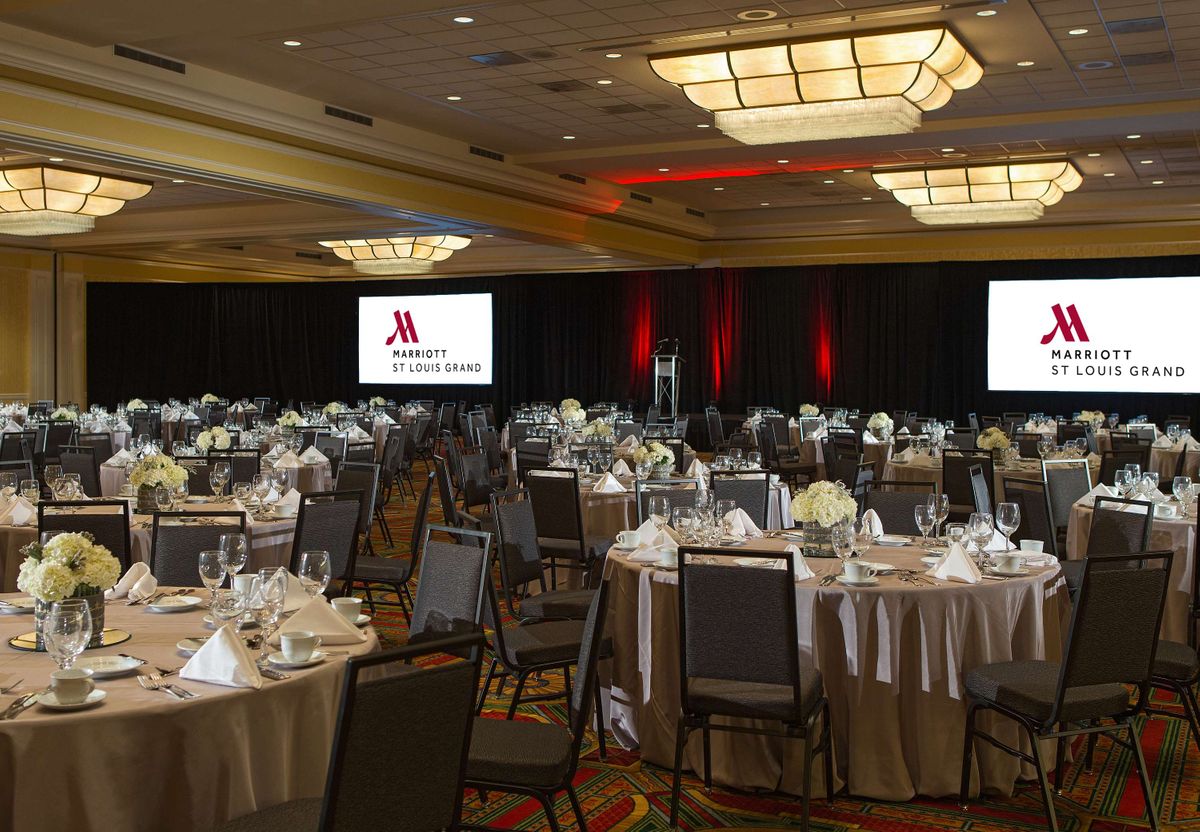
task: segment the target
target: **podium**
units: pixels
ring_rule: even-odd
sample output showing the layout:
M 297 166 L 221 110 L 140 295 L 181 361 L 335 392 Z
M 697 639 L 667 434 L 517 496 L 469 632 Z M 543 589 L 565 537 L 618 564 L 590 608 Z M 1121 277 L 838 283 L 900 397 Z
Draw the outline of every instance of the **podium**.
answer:
M 678 339 L 670 340 L 665 339 L 659 343 L 652 356 L 654 363 L 653 400 L 660 413 L 660 418 L 664 418 L 669 414 L 672 420 L 676 418 L 678 410 L 678 395 L 679 374 L 684 360 L 678 355 Z

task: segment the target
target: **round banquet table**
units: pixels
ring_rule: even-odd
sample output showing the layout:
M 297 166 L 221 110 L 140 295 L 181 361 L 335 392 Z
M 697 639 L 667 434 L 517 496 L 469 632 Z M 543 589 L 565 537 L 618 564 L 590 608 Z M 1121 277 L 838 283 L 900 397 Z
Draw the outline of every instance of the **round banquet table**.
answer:
M 826 478 L 826 473 L 821 438 L 812 436 L 801 440 L 799 427 L 791 427 L 788 432 L 792 446 L 798 449 L 798 458 L 801 463 L 818 464 L 818 478 Z M 883 478 L 886 463 L 891 459 L 894 447 L 894 441 L 890 439 L 885 442 L 868 440 L 864 438 L 862 446 L 863 462 L 873 462 L 875 478 Z
M 141 689 L 133 675 L 96 681 L 108 695 L 100 705 L 76 712 L 55 712 L 35 705 L 17 718 L 0 722 L 0 829 L 39 832 L 98 830 L 200 832 L 254 811 L 288 801 L 322 796 L 344 678 L 345 657 L 335 656 L 312 668 L 288 670 L 290 680 L 264 681 L 260 691 L 171 678 L 200 697 L 181 702 L 164 693 Z M 88 651 L 85 655 L 114 655 L 124 651 L 163 668 L 180 668 L 188 659 L 174 647 L 182 638 L 212 634 L 201 621 L 204 609 L 162 615 L 117 601 L 106 604 L 106 626 L 129 631 L 133 638 L 120 645 Z M 25 680 L 10 696 L 0 697 L 0 708 L 8 705 L 18 695 L 45 688 L 54 664 L 46 654 L 18 651 L 8 646 L 7 639 L 33 630 L 33 615 L 0 615 L 0 679 Z M 355 656 L 379 649 L 375 632 L 368 627 L 366 643 L 334 647 Z
M 251 573 L 263 568 L 290 565 L 291 552 L 296 522 L 295 518 L 265 520 L 256 520 L 247 512 L 246 531 L 249 553 L 248 562 L 243 571 Z M 19 527 L 0 525 L 0 592 L 16 592 L 18 572 L 23 558 L 19 549 L 37 538 L 36 518 L 31 525 Z M 130 534 L 133 561 L 149 562 L 152 530 L 152 516 L 133 513 Z M 240 503 L 233 501 L 221 503 L 192 501 L 205 498 L 190 498 L 186 506 L 186 511 L 229 511 L 244 510 Z
M 887 481 L 914 482 L 935 482 L 939 492 L 942 488 L 942 466 L 940 458 L 932 460 L 934 464 L 916 464 L 892 458 L 885 464 L 883 479 Z M 1015 467 L 999 466 L 994 467 L 993 494 L 1002 499 L 1004 495 L 1003 478 L 1019 479 L 1042 482 L 1043 478 L 1040 460 L 1021 459 Z M 1099 463 L 1089 463 L 1090 480 L 1093 486 L 1097 483 L 1099 471 Z
M 81 429 L 81 436 L 94 436 L 100 434 L 105 434 L 109 435 L 114 453 L 128 447 L 131 437 L 131 430 L 117 430 L 105 428 L 100 430 L 86 429 Z
M 295 481 L 288 484 L 301 493 L 312 493 L 332 490 L 333 484 L 332 470 L 329 461 L 325 461 L 312 464 L 304 464 L 300 467 L 288 470 L 295 472 Z M 100 467 L 101 496 L 109 498 L 120 496 L 121 489 L 126 483 L 126 469 L 122 466 L 103 463 Z M 272 469 L 270 461 L 263 461 L 260 470 L 269 473 Z M 232 487 L 227 485 L 227 491 Z
M 1188 634 L 1191 627 L 1192 582 L 1196 556 L 1197 504 L 1193 501 L 1188 518 L 1177 517 L 1169 519 L 1155 517 L 1152 523 L 1150 547 L 1152 551 L 1172 550 L 1174 554 L 1160 632 L 1164 639 L 1188 644 Z M 1066 557 L 1073 560 L 1084 559 L 1090 532 L 1094 498 L 1089 496 L 1073 504 L 1068 520 Z M 1179 506 L 1173 498 L 1169 504 Z
M 935 797 L 958 795 L 966 709 L 962 675 L 976 666 L 994 662 L 1060 658 L 1069 609 L 1065 583 L 1057 566 L 1031 570 L 1027 577 L 969 585 L 935 581 L 936 586 L 914 588 L 887 574 L 872 588 L 818 587 L 820 577 L 840 570 L 837 560 L 807 559 L 817 577 L 796 583 L 801 664 L 820 668 L 832 711 L 835 779 L 856 797 L 905 802 L 918 794 Z M 607 572 L 611 579 L 609 627 L 614 643 L 609 727 L 625 747 L 639 746 L 642 760 L 671 768 L 679 706 L 678 573 L 629 562 L 627 554 L 614 549 L 607 556 Z M 735 788 L 779 790 L 797 795 L 802 791 L 803 742 L 717 731 L 711 734 L 713 779 Z M 1033 769 L 983 742 L 977 744 L 972 787 L 1011 795 L 1016 779 L 1033 777 Z M 867 560 L 921 570 L 920 549 L 872 547 Z M 982 713 L 983 729 L 1004 741 L 1026 748 L 1013 722 Z M 702 739 L 697 731 L 686 745 L 685 768 L 702 770 Z M 781 550 L 788 541 L 775 538 L 756 542 L 756 550 Z M 822 794 L 822 762 L 813 764 L 813 795 Z M 1042 748 L 1053 760 L 1053 743 Z

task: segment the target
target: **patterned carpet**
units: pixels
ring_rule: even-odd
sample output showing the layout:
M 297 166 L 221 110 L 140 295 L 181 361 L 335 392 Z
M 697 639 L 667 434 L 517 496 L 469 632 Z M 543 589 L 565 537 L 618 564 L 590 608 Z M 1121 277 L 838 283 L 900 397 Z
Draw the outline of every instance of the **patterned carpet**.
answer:
M 969 816 L 959 810 L 955 801 L 918 799 L 904 804 L 867 801 L 840 794 L 832 804 L 814 799 L 810 827 L 817 832 L 868 830 L 875 832 L 921 832 L 925 830 L 985 832 L 1021 832 L 1046 828 L 1038 790 L 1033 783 L 1020 787 L 1014 798 L 974 800 Z M 587 735 L 575 784 L 592 832 L 638 832 L 668 828 L 671 771 L 652 765 L 643 765 L 636 750 L 622 751 L 609 736 L 607 762 L 600 762 L 594 735 Z M 1129 753 L 1101 739 L 1091 773 L 1073 765 L 1055 804 L 1062 832 L 1117 832 L 1149 828 L 1143 819 L 1141 794 Z M 1141 722 L 1143 750 L 1150 768 L 1154 793 L 1160 805 L 1161 830 L 1200 830 L 1200 754 L 1181 720 L 1156 718 Z M 792 830 L 799 828 L 800 800 L 785 795 L 741 792 L 717 787 L 707 796 L 701 781 L 685 773 L 681 805 L 681 824 L 683 829 Z M 550 829 L 536 800 L 492 793 L 485 808 L 473 793 L 468 793 L 465 822 L 522 830 Z M 414 500 L 403 506 L 395 496 L 386 510 L 396 547 L 388 549 L 376 530 L 375 543 L 379 554 L 408 554 Z M 407 632 L 401 612 L 380 609 L 373 622 L 385 645 L 404 644 Z M 520 706 L 518 719 L 565 723 L 565 709 L 561 701 Z M 495 695 L 494 686 L 484 714 L 499 719 L 505 715 L 509 698 Z M 565 831 L 577 828 L 565 794 L 556 805 L 558 820 Z M 530 693 L 562 689 L 560 675 Z M 443 520 L 436 492 L 430 516 L 437 524 Z M 1160 703 L 1169 707 L 1174 701 L 1164 696 Z

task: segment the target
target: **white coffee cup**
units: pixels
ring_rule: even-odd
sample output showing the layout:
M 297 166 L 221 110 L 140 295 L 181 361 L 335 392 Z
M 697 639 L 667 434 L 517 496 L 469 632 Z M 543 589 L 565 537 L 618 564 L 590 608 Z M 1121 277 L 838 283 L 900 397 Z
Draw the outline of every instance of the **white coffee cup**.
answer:
M 847 579 L 854 582 L 865 582 L 876 576 L 877 572 L 876 568 L 860 561 L 851 561 L 845 561 L 844 568 L 844 573 Z
M 277 503 L 274 507 L 274 512 L 277 517 L 293 517 L 296 513 L 296 506 L 288 504 L 283 504 Z
M 996 571 L 1011 573 L 1020 571 L 1022 567 L 1022 557 L 1018 554 L 1008 553 L 1010 554 L 1001 553 L 993 555 Z
M 1159 503 L 1155 505 L 1154 513 L 1157 518 L 1170 519 L 1176 517 L 1177 513 L 1176 505 L 1165 503 Z
M 1044 550 L 1044 542 L 1040 540 L 1028 539 L 1022 539 L 1019 543 L 1020 550 L 1027 552 L 1042 553 Z
M 253 583 L 258 576 L 254 574 L 239 574 L 233 576 L 233 588 L 238 592 L 242 593 L 243 597 L 249 598 L 252 591 Z
M 321 638 L 310 631 L 293 631 L 281 634 L 280 639 L 282 652 L 287 661 L 297 663 L 307 661 L 321 642 Z
M 356 623 L 358 618 L 361 613 L 362 599 L 354 597 L 336 597 L 331 602 L 332 607 L 348 621 L 353 624 Z
M 640 537 L 637 531 L 633 530 L 624 530 L 619 532 L 616 537 L 617 542 L 621 547 L 631 548 L 638 545 Z
M 73 668 L 52 672 L 51 677 L 50 687 L 59 703 L 66 705 L 80 704 L 86 700 L 95 687 L 92 678 L 93 671 L 85 668 Z

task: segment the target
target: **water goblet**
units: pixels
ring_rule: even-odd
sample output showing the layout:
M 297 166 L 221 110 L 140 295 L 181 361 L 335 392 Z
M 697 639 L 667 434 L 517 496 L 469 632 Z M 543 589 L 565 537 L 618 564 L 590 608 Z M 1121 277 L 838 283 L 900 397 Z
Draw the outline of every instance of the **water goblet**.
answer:
M 234 628 L 239 630 L 242 617 L 247 610 L 246 597 L 243 593 L 233 589 L 220 589 L 216 593 L 211 605 L 211 613 L 214 619 L 221 622 L 220 627 L 231 621 L 238 621 Z
M 216 477 L 216 483 L 214 486 L 214 494 L 218 497 L 223 497 L 225 484 L 229 482 L 230 476 L 230 464 L 226 461 L 217 461 L 212 464 L 210 477 Z
M 50 488 L 52 492 L 56 492 L 58 482 L 63 476 L 63 469 L 61 465 L 55 464 L 45 466 L 43 475 L 45 484 Z
M 635 476 L 640 481 L 644 481 L 649 478 L 651 472 L 652 466 L 651 462 L 647 461 L 643 461 L 635 463 Z
M 241 502 L 243 506 L 247 505 L 253 493 L 252 487 L 249 482 L 235 482 L 232 491 L 234 498 Z
M 928 533 L 934 529 L 936 514 L 934 508 L 927 504 L 914 506 L 914 519 L 918 529 L 922 532 L 923 538 L 923 545 L 928 545 Z
M 1124 470 L 1128 472 L 1130 476 L 1130 485 L 1131 487 L 1137 484 L 1140 480 L 1142 475 L 1140 464 L 1136 463 L 1131 463 L 1124 466 Z
M 32 503 L 36 503 L 40 497 L 40 487 L 36 479 L 25 479 L 20 481 L 20 492 L 23 497 Z
M 1021 514 L 1019 504 L 1012 502 L 1002 502 L 997 505 L 994 521 L 995 525 L 1005 536 L 1005 552 L 1009 551 L 1012 547 L 1010 536 L 1020 525 Z
M 61 670 L 70 669 L 91 640 L 93 627 L 90 609 L 86 600 L 77 598 L 69 598 L 52 604 L 43 626 L 43 641 L 48 652 Z
M 271 479 L 269 475 L 265 474 L 255 474 L 252 478 L 252 489 L 255 495 L 258 499 L 258 512 L 256 516 L 260 519 L 265 518 L 266 499 L 271 489 Z
M 934 510 L 935 526 L 935 538 L 940 536 L 941 526 L 949 516 L 949 496 L 944 493 L 935 493 L 929 495 L 927 499 L 927 504 Z
M 1172 486 L 1173 493 L 1181 508 L 1181 513 L 1182 517 L 1187 517 L 1190 506 L 1190 500 L 1192 485 L 1193 485 L 1191 477 L 1187 476 L 1178 476 L 1173 479 Z
M 227 533 L 219 536 L 218 547 L 220 554 L 220 560 L 229 575 L 232 583 L 232 578 L 244 568 L 248 559 L 246 536 L 241 533 Z
M 994 519 L 990 513 L 980 512 L 972 512 L 968 520 L 968 535 L 977 548 L 979 565 L 982 569 L 987 563 L 987 557 L 986 548 L 991 541 L 994 534 Z
M 832 546 L 835 554 L 842 563 L 842 574 L 845 575 L 845 563 L 854 555 L 855 537 L 851 524 L 831 528 L 830 537 Z
M 659 532 L 666 526 L 670 516 L 671 508 L 671 504 L 668 496 L 651 496 L 649 500 L 648 509 L 651 520 Z
M 721 524 L 723 535 L 730 536 L 732 533 L 732 524 L 738 508 L 736 501 L 731 499 L 722 499 L 715 502 L 715 517 L 717 522 Z
M 1147 471 L 1142 475 L 1141 482 L 1141 493 L 1149 497 L 1157 491 L 1160 479 L 1158 471 Z
M 694 524 L 695 522 L 695 508 L 686 506 L 677 506 L 673 508 L 672 517 L 672 525 L 681 536 L 685 544 L 695 542 Z
M 299 569 L 299 579 L 305 591 L 311 599 L 324 592 L 332 577 L 329 552 L 320 550 L 302 551 Z
M 173 500 L 172 489 L 169 485 L 160 485 L 155 488 L 154 494 L 156 508 L 161 512 L 166 512 L 171 510 Z
M 200 577 L 204 586 L 208 588 L 210 592 L 209 606 L 211 607 L 216 597 L 217 590 L 222 586 L 226 573 L 225 565 L 221 561 L 219 550 L 205 550 L 200 552 L 198 566 Z
M 11 497 L 17 493 L 18 475 L 14 472 L 0 472 L 0 496 L 6 497 Z
M 730 467 L 737 470 L 743 466 L 743 448 L 732 448 L 729 453 Z
M 1114 486 L 1118 492 L 1118 496 L 1123 498 L 1127 496 L 1131 486 L 1131 478 L 1129 470 L 1119 469 L 1114 472 Z
M 746 458 L 748 468 L 755 470 L 758 470 L 762 468 L 762 454 L 758 451 L 751 451 L 747 453 Z

